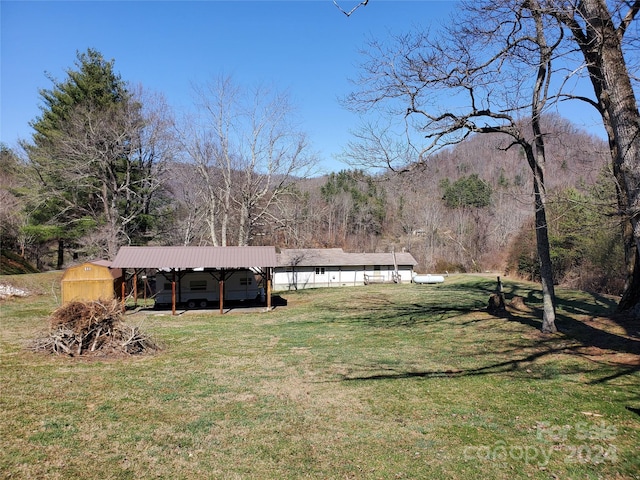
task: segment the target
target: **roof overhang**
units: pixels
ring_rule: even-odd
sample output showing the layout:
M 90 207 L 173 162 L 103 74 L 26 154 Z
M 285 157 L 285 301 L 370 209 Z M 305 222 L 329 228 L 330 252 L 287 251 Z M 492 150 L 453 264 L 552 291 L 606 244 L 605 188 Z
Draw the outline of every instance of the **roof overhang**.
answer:
M 134 269 L 152 268 L 157 269 L 228 269 L 251 268 L 268 268 L 277 266 L 277 258 L 274 246 L 247 246 L 241 247 L 235 246 L 223 247 L 201 246 L 143 246 L 139 247 L 125 246 L 120 249 L 116 257 L 111 264 L 111 268 Z

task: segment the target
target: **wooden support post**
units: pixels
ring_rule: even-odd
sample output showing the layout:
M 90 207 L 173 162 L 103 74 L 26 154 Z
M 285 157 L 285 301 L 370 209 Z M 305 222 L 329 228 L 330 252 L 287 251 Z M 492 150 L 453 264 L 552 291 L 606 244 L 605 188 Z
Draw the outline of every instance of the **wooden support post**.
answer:
M 176 315 L 176 284 L 175 279 L 174 279 L 171 284 L 172 292 L 172 315 Z
M 147 303 L 147 296 L 148 282 L 147 275 L 143 275 L 143 279 L 144 291 L 143 296 L 144 306 L 146 309 Z
M 222 315 L 224 312 L 224 272 L 223 275 L 220 281 L 219 282 L 219 302 L 220 314 Z
M 126 281 L 124 281 L 122 282 L 121 291 L 121 303 L 122 311 L 125 312 L 126 288 Z
M 267 310 L 270 310 L 271 308 L 271 279 L 270 274 L 267 274 Z
M 137 272 L 135 272 L 133 276 L 133 288 L 134 302 L 134 306 L 137 307 Z

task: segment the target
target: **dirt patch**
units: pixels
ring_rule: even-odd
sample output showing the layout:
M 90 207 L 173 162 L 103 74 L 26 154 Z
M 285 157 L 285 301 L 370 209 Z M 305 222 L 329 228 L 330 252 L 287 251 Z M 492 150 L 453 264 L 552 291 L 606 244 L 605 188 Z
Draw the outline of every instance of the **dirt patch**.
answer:
M 580 355 L 593 361 L 631 367 L 640 367 L 640 337 L 634 334 L 632 329 L 626 328 L 619 319 L 606 317 L 590 317 L 580 319 L 581 325 L 566 333 L 578 341 L 578 345 L 571 349 L 571 353 Z
M 640 367 L 640 354 L 618 352 L 613 350 L 590 346 L 586 346 L 584 347 L 579 347 L 570 351 L 573 354 L 577 354 L 596 362 L 612 364 L 621 366 Z

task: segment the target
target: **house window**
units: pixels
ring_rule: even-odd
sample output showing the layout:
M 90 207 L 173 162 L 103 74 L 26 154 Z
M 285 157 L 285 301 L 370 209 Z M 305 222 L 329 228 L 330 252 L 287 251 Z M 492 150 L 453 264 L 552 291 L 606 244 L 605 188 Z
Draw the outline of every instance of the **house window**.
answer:
M 325 273 L 325 267 L 316 267 L 315 271 L 316 275 L 324 275 Z
M 248 286 L 252 284 L 252 278 L 250 277 L 243 277 L 245 278 L 240 278 L 240 285 L 243 286 Z
M 379 265 L 374 265 L 374 271 L 379 271 L 381 270 L 381 266 Z
M 207 285 L 207 281 L 205 280 L 194 280 L 190 281 L 190 290 L 193 291 L 206 291 Z

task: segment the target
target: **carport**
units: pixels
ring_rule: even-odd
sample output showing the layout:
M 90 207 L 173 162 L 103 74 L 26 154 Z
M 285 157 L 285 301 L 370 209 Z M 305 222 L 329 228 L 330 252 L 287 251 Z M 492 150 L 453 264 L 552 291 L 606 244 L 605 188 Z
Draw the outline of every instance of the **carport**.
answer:
M 224 282 L 228 275 L 235 270 L 250 269 L 259 272 L 266 282 L 266 293 L 267 309 L 271 309 L 271 286 L 272 270 L 277 264 L 275 247 L 271 246 L 218 247 L 206 246 L 126 246 L 121 248 L 111 265 L 112 268 L 119 268 L 125 271 L 132 271 L 133 285 L 137 285 L 137 276 L 140 271 L 147 270 L 162 270 L 172 272 L 172 314 L 176 314 L 176 279 L 183 271 L 198 269 L 211 270 L 216 272 L 220 286 L 219 305 L 221 315 L 224 310 Z

